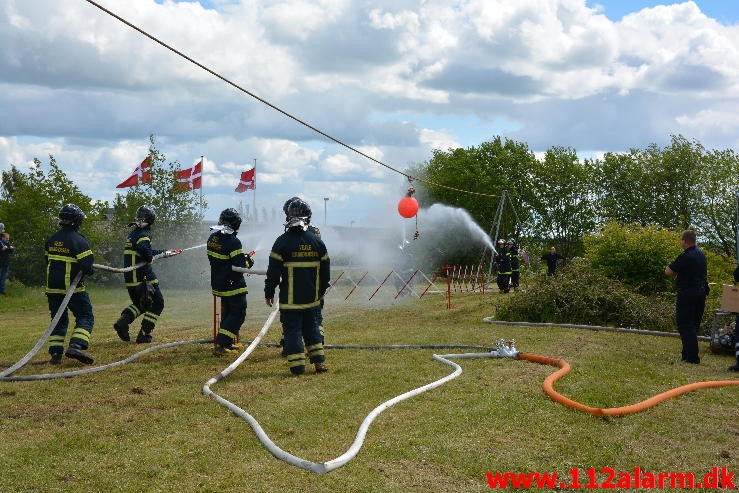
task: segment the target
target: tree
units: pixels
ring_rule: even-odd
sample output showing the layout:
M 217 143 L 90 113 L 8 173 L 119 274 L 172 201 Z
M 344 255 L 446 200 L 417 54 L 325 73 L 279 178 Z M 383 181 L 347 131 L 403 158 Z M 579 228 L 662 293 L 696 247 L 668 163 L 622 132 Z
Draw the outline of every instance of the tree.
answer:
M 58 211 L 64 204 L 73 203 L 79 206 L 87 216 L 81 230 L 93 246 L 103 238 L 105 228 L 101 228 L 98 223 L 102 222 L 107 203 L 94 201 L 88 196 L 82 193 L 58 166 L 54 156 L 50 154 L 47 172 L 39 159 L 34 159 L 32 170 L 25 174 L 13 165 L 9 171 L 2 172 L 2 190 L 0 204 L 0 216 L 11 234 L 16 248 L 13 261 L 12 276 L 24 283 L 38 285 L 45 283 L 45 264 L 44 247 L 46 239 L 58 228 Z
M 151 159 L 151 183 L 142 184 L 129 188 L 124 195 L 117 194 L 113 204 L 114 213 L 111 225 L 118 233 L 117 246 L 111 250 L 111 256 L 108 260 L 112 263 L 119 264 L 123 245 L 129 230 L 128 225 L 132 221 L 139 206 L 145 205 L 153 207 L 156 213 L 156 221 L 153 231 L 156 239 L 154 243 L 157 249 L 181 248 L 191 246 L 195 243 L 204 240 L 208 233 L 202 229 L 203 210 L 207 205 L 196 192 L 183 191 L 175 179 L 175 173 L 183 167 L 177 161 L 166 163 L 166 156 L 155 147 L 155 138 L 152 134 L 150 140 L 149 155 Z M 162 273 L 166 276 L 176 276 L 178 280 L 184 283 L 200 280 L 196 272 L 186 272 L 176 268 L 176 264 L 163 262 L 157 269 L 158 274 Z
M 694 225 L 694 213 L 699 205 L 701 185 L 704 179 L 704 148 L 698 141 L 690 141 L 680 135 L 672 135 L 670 144 L 663 149 L 652 143 L 643 150 L 633 149 L 625 154 L 607 153 L 602 161 L 596 162 L 598 216 L 604 220 L 614 220 L 624 223 L 636 223 L 644 226 L 652 224 L 675 229 L 685 229 Z
M 697 186 L 699 199 L 694 216 L 699 235 L 727 256 L 733 258 L 736 254 L 736 231 L 737 225 L 736 218 L 737 196 L 739 192 L 739 159 L 732 149 L 726 150 L 712 150 L 703 155 L 701 161 L 701 171 L 702 177 Z
M 592 190 L 593 186 L 594 162 L 587 160 L 581 163 L 574 148 L 553 147 L 546 151 L 543 161 L 538 159 L 533 169 L 534 192 L 531 196 L 533 230 L 540 238 L 552 240 L 560 246 L 561 253 L 566 257 L 572 256 L 577 250 L 583 235 L 595 230 L 596 216 Z
M 420 176 L 432 183 L 419 190 L 418 198 L 422 202 L 438 202 L 466 209 L 477 223 L 487 230 L 494 220 L 498 204 L 503 190 L 508 190 L 513 209 L 507 205 L 499 233 L 505 236 L 525 234 L 530 223 L 528 212 L 532 189 L 531 172 L 536 160 L 526 144 L 507 139 L 503 141 L 498 135 L 490 141 L 465 149 L 434 150 L 432 158 L 415 170 L 411 170 L 410 174 Z M 433 185 L 440 184 L 493 196 L 467 194 Z

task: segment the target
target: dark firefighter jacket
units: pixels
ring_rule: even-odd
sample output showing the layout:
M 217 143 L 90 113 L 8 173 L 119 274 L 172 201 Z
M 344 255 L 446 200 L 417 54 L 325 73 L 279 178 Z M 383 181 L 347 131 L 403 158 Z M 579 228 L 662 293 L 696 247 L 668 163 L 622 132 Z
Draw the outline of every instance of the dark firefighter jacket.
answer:
M 231 266 L 251 268 L 254 263 L 250 256 L 244 254 L 241 242 L 234 233 L 228 235 L 218 231 L 211 234 L 207 242 L 207 254 L 211 269 L 211 283 L 212 293 L 217 296 L 226 297 L 248 292 L 243 273 L 233 271 Z
M 93 254 L 85 237 L 71 228 L 62 228 L 47 240 L 45 246 L 45 252 L 47 259 L 46 293 L 62 294 L 66 292 L 75 276 L 81 271 L 86 275 L 93 274 L 93 265 L 94 259 Z M 85 291 L 85 283 L 81 280 L 74 292 Z
M 124 267 L 129 267 L 141 262 L 147 262 L 147 264 L 139 268 L 129 272 L 124 272 L 125 285 L 128 287 L 137 286 L 145 280 L 154 283 L 158 283 L 157 278 L 151 267 L 150 263 L 155 255 L 161 254 L 164 250 L 154 250 L 151 246 L 150 230 L 147 228 L 137 228 L 129 233 L 125 246 L 124 253 Z
M 500 274 L 511 274 L 511 260 L 506 250 L 501 250 L 495 257 L 495 261 L 497 268 L 497 272 Z
M 520 270 L 520 256 L 519 252 L 517 248 L 513 248 L 508 250 L 508 254 L 510 261 L 510 266 L 512 271 Z
M 326 247 L 320 238 L 316 237 L 313 233 L 296 228 L 291 228 L 276 239 L 269 257 L 269 262 L 265 284 L 265 298 L 273 299 L 278 283 L 280 288 L 279 301 L 281 310 L 305 310 L 318 307 L 320 303 L 320 299 L 328 288 L 330 277 L 330 262 Z

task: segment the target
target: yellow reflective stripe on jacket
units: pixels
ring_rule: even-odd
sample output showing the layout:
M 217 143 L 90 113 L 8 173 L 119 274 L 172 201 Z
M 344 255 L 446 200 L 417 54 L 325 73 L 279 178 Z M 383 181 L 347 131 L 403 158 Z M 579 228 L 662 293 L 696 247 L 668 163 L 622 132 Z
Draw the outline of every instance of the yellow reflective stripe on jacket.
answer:
M 73 257 L 62 256 L 50 254 L 47 254 L 48 259 L 70 263 L 77 263 L 77 258 Z
M 320 300 L 311 303 L 305 304 L 294 304 L 290 303 L 280 304 L 279 307 L 281 310 L 302 309 L 314 308 L 320 305 Z
M 275 252 L 273 251 L 271 251 L 269 255 L 269 257 L 273 258 L 280 261 L 283 261 L 283 257 Z
M 232 296 L 243 293 L 248 293 L 248 291 L 247 287 L 243 287 L 228 291 L 222 291 L 212 290 L 212 294 L 216 296 L 225 297 Z
M 288 267 L 305 267 L 303 268 L 314 267 L 312 268 L 320 267 L 320 261 L 313 261 L 309 262 L 284 262 L 283 266 Z
M 148 237 L 142 236 L 144 237 L 139 238 L 136 243 L 137 244 L 143 241 L 151 241 L 149 237 Z
M 294 268 L 316 268 L 316 293 L 315 297 L 317 298 L 318 296 L 320 269 L 320 261 L 312 261 L 310 262 L 284 262 L 282 266 L 287 267 L 289 291 L 288 289 L 287 303 L 279 306 L 283 307 L 288 306 L 294 309 L 301 307 L 307 308 L 318 305 L 319 301 L 305 305 L 294 304 Z
M 243 254 L 243 249 L 237 249 L 229 253 L 229 257 L 232 258 L 240 254 Z
M 81 253 L 77 254 L 76 258 L 81 260 L 83 258 L 93 255 L 93 252 L 90 250 L 88 250 Z
M 66 294 L 67 290 L 65 289 L 45 288 L 45 293 L 52 294 Z M 74 291 L 74 293 L 78 293 L 86 291 L 86 287 L 84 286 L 80 286 L 82 287 L 77 287 Z
M 319 260 L 324 261 L 329 260 L 329 255 L 327 254 L 320 258 L 322 259 Z
M 209 250 L 207 251 L 207 255 L 218 259 L 225 260 L 229 260 L 229 256 L 224 254 L 220 254 Z

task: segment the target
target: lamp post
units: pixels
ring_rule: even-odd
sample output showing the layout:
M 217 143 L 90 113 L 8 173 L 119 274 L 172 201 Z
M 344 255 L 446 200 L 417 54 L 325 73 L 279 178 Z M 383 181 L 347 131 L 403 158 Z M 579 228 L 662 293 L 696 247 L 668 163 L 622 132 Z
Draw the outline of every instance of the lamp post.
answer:
M 324 197 L 324 226 L 328 225 L 327 224 L 327 203 L 329 199 L 328 197 Z

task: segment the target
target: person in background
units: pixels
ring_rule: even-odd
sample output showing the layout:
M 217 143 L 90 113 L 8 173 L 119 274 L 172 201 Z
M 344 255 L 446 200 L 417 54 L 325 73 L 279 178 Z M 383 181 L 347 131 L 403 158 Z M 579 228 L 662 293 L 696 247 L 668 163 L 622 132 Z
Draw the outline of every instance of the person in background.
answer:
M 10 241 L 10 237 L 8 233 L 2 231 L 0 234 L 0 295 L 5 295 L 6 282 L 9 274 L 10 255 L 14 252 L 14 248 Z
M 739 314 L 737 314 L 735 321 L 734 337 L 735 343 L 735 351 L 736 363 L 728 368 L 728 371 L 739 372 Z M 737 266 L 734 271 L 733 276 L 735 285 L 739 284 L 739 266 Z
M 707 260 L 704 254 L 696 245 L 696 233 L 691 230 L 684 230 L 680 236 L 681 245 L 684 250 L 673 262 L 664 269 L 665 274 L 675 279 L 675 284 L 677 288 L 676 307 L 676 325 L 682 341 L 682 362 L 696 364 L 700 363 L 698 343 L 697 337 L 705 307 L 705 301 L 709 291 L 707 280 Z
M 543 255 L 540 260 L 545 261 L 547 265 L 547 276 L 554 276 L 558 265 L 558 260 L 564 260 L 564 257 L 558 253 L 553 245 L 549 252 Z
M 508 294 L 510 290 L 511 268 L 511 263 L 506 246 L 506 241 L 502 238 L 497 241 L 496 248 L 497 252 L 494 258 L 497 273 L 496 282 L 500 293 Z
M 322 340 L 318 327 L 318 319 L 320 311 L 320 302 L 329 286 L 330 274 L 330 260 L 325 246 L 321 239 L 307 231 L 310 214 L 310 206 L 301 200 L 294 200 L 288 205 L 286 231 L 275 240 L 270 253 L 264 291 L 266 304 L 271 307 L 274 303 L 275 292 L 279 284 L 279 299 L 280 319 L 285 339 L 284 345 L 291 374 L 298 375 L 305 373 L 306 351 L 310 362 L 314 364 L 316 373 L 328 372 Z
M 75 204 L 66 204 L 60 210 L 58 216 L 61 229 L 52 235 L 45 243 L 45 253 L 47 258 L 46 295 L 52 320 L 61 307 L 66 294 L 79 271 L 88 276 L 93 274 L 94 257 L 86 238 L 78 232 L 85 216 L 82 210 Z M 94 358 L 86 352 L 89 346 L 94 324 L 93 309 L 83 280 L 80 280 L 49 338 L 50 364 L 57 365 L 61 363 L 62 355 L 69 321 L 67 309 L 71 311 L 75 318 L 75 328 L 71 336 L 65 355 L 86 364 L 93 364 Z
M 507 241 L 507 251 L 510 261 L 511 274 L 510 281 L 510 285 L 513 290 L 516 291 L 520 283 L 520 267 L 521 257 L 515 240 L 512 238 Z

